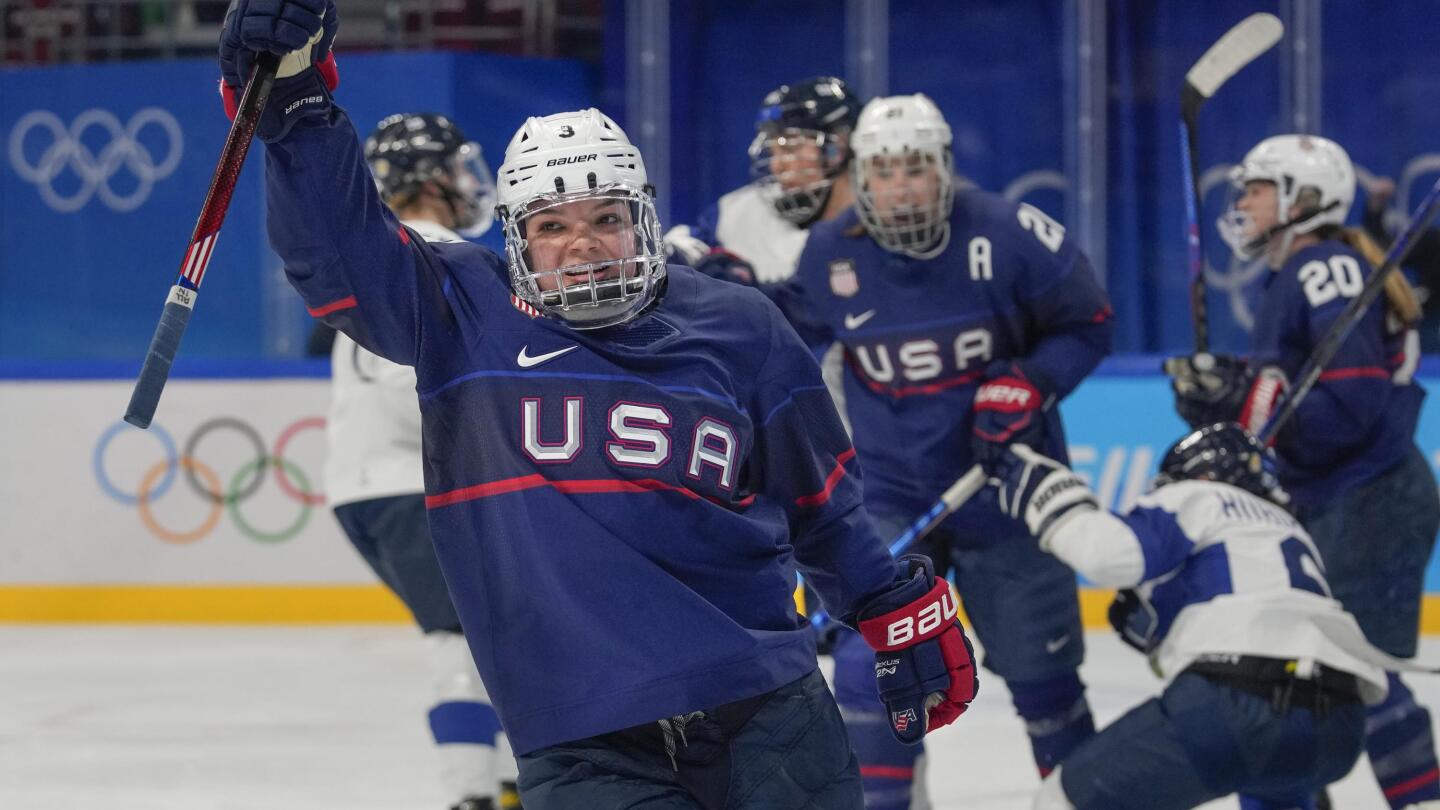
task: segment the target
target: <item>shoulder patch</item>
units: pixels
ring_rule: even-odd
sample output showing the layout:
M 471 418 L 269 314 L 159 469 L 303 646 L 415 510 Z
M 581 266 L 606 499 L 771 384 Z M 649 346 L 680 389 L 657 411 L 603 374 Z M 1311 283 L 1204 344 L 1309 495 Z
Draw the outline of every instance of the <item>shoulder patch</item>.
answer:
M 829 263 L 829 283 L 831 291 L 834 295 L 847 298 L 855 296 L 858 292 L 858 280 L 853 259 L 846 258 L 833 261 Z

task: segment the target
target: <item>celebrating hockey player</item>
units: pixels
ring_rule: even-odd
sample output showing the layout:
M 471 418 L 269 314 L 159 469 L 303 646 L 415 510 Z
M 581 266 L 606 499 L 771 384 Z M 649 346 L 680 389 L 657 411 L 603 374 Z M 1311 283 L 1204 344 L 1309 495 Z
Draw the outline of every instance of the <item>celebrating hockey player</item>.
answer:
M 1209 425 L 1182 438 L 1164 456 L 1155 487 L 1124 517 L 1101 510 L 1084 480 L 1060 463 L 1019 444 L 989 469 L 999 487 L 1002 510 L 1024 523 L 1043 548 L 1099 586 L 1122 588 L 1109 614 L 1125 641 L 1145 653 L 1169 682 L 1161 696 L 1143 703 L 1076 748 L 1047 779 L 1034 805 L 1037 810 L 1182 810 L 1239 791 L 1245 810 L 1309 810 L 1317 790 L 1348 773 L 1364 745 L 1365 703 L 1379 703 L 1386 691 L 1386 678 L 1354 618 L 1333 599 L 1316 548 L 1302 526 L 1279 504 L 1287 500 L 1273 473 L 1273 457 L 1236 423 Z
M 1387 307 L 1373 307 L 1355 326 L 1318 382 L 1275 438 L 1280 480 L 1293 499 L 1294 511 L 1314 539 L 1335 594 L 1375 646 L 1400 659 L 1415 655 L 1424 575 L 1440 524 L 1440 501 L 1431 467 L 1412 440 L 1424 392 L 1412 378 L 1418 359 L 1418 304 L 1403 277 L 1397 272 L 1386 281 Z M 1220 223 L 1221 236 L 1243 257 L 1266 257 L 1273 269 L 1256 317 L 1249 362 L 1226 356 L 1181 358 L 1169 362 L 1179 412 L 1192 426 L 1237 418 L 1249 431 L 1259 431 L 1322 336 L 1383 258 L 1364 232 L 1343 225 L 1355 195 L 1355 174 L 1349 157 L 1337 143 L 1311 135 L 1284 135 L 1266 139 L 1249 152 L 1232 174 L 1237 198 Z M 1393 673 L 1386 704 L 1372 708 L 1365 747 L 1378 781 L 1393 808 L 1440 798 L 1440 785 L 1429 711 L 1417 704 L 1407 686 Z
M 487 810 L 502 806 L 500 780 L 514 781 L 513 760 L 495 750 L 501 726 L 471 657 L 431 542 L 425 513 L 420 414 L 414 369 L 380 358 L 339 333 L 332 347 L 332 401 L 327 427 L 326 491 L 330 505 L 347 536 L 378 577 L 403 601 L 424 633 L 435 689 L 435 701 L 427 718 L 440 753 L 444 786 L 454 810 Z M 461 242 L 455 228 L 477 237 L 493 221 L 494 181 L 478 150 L 447 117 L 433 114 L 398 114 L 384 119 L 366 141 L 365 154 L 383 198 L 403 224 L 428 242 Z
M 1058 224 L 1032 206 L 1012 204 L 982 191 L 954 188 L 950 128 L 930 98 L 916 95 L 875 99 L 864 108 L 851 139 L 857 211 L 814 225 L 794 280 L 776 291 L 776 298 L 816 352 L 838 341 L 846 354 L 845 399 L 857 451 L 866 471 L 865 501 L 883 536 L 894 538 L 976 462 L 1022 440 L 1064 458 L 1065 442 L 1057 405 L 1109 351 L 1112 328 L 1108 301 L 1086 259 Z M 968 615 L 986 650 L 985 665 L 1005 679 L 1030 737 L 1039 771 L 1044 774 L 1094 728 L 1078 669 L 1084 652 L 1074 574 L 1028 540 L 996 544 L 994 534 L 1018 531 L 990 505 L 976 498 L 917 548 L 935 561 L 937 571 L 952 570 Z M 870 808 L 907 808 L 920 750 L 895 745 L 886 731 L 864 643 L 852 635 L 837 641 L 835 686 L 860 759 Z
M 307 307 L 372 352 L 416 370 L 422 419 L 427 511 L 435 548 L 473 656 L 519 760 L 521 799 L 532 810 L 625 806 L 688 807 L 858 808 L 862 801 L 858 770 L 833 699 L 818 671 L 812 634 L 796 616 L 790 594 L 798 568 L 832 610 L 871 640 L 895 735 L 910 741 L 955 719 L 974 697 L 977 681 L 951 591 L 922 558 L 892 561 L 861 504 L 855 456 L 809 352 L 759 292 L 667 265 L 642 157 L 615 123 L 594 109 L 526 120 L 508 147 L 497 179 L 507 258 L 470 243 L 428 243 L 396 220 L 378 198 L 349 119 L 333 101 L 335 5 L 327 0 L 244 0 L 233 5 L 222 33 L 221 65 L 229 95 L 238 93 L 258 50 L 286 54 L 256 134 L 266 143 L 270 239 Z

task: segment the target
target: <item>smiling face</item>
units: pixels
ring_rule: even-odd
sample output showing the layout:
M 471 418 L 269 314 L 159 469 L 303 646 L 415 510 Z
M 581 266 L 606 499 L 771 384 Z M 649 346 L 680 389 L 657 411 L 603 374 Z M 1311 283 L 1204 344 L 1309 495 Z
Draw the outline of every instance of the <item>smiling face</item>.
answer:
M 542 291 L 554 291 L 560 287 L 562 277 L 566 287 L 589 283 L 593 275 L 595 281 L 607 280 L 621 271 L 621 265 L 613 264 L 591 268 L 597 264 L 637 255 L 633 215 L 625 201 L 615 197 L 591 197 L 544 207 L 524 218 L 529 268 Z

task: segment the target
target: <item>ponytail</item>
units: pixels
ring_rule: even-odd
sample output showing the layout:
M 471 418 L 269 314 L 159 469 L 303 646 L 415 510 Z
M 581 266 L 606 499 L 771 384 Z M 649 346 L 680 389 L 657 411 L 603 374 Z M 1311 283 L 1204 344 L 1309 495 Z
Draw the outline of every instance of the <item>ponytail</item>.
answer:
M 1389 312 L 1399 325 L 1398 331 L 1413 328 L 1421 321 L 1421 307 L 1414 291 L 1402 271 L 1390 272 L 1384 283 L 1384 290 Z M 1383 264 L 1385 259 L 1384 252 L 1364 230 L 1354 227 L 1339 228 L 1335 237 L 1355 250 L 1377 271 Z

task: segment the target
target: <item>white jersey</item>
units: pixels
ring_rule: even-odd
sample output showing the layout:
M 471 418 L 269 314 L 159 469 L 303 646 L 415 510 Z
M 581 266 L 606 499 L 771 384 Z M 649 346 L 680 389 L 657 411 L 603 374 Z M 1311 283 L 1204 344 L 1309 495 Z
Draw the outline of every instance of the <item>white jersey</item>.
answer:
M 808 231 L 783 218 L 755 184 L 750 184 L 730 192 L 721 197 L 714 209 L 706 214 L 696 226 L 675 226 L 664 237 L 693 264 L 713 247 L 722 247 L 746 260 L 754 269 L 757 280 L 762 283 L 775 283 L 789 279 L 795 273 L 799 258 L 808 237 Z
M 324 468 L 325 490 L 331 507 L 353 502 L 424 492 L 420 411 L 416 391 L 416 376 L 413 369 L 382 358 L 361 347 L 343 333 L 337 333 L 332 351 L 332 395 L 327 427 L 328 454 Z M 458 234 L 434 223 L 419 220 L 403 222 L 428 242 L 463 242 Z
M 1379 664 L 1385 656 L 1368 644 L 1356 622 L 1331 596 L 1319 555 L 1309 535 L 1287 511 L 1236 487 L 1208 481 L 1183 481 L 1167 485 L 1140 498 L 1133 511 L 1122 517 L 1103 511 L 1084 512 L 1062 522 L 1041 545 L 1090 580 L 1104 586 L 1135 589 L 1154 609 L 1155 664 L 1168 677 L 1173 677 L 1203 655 L 1245 655 L 1297 660 L 1299 673 L 1316 663 L 1357 676 L 1366 703 L 1380 702 L 1386 691 L 1386 675 Z

